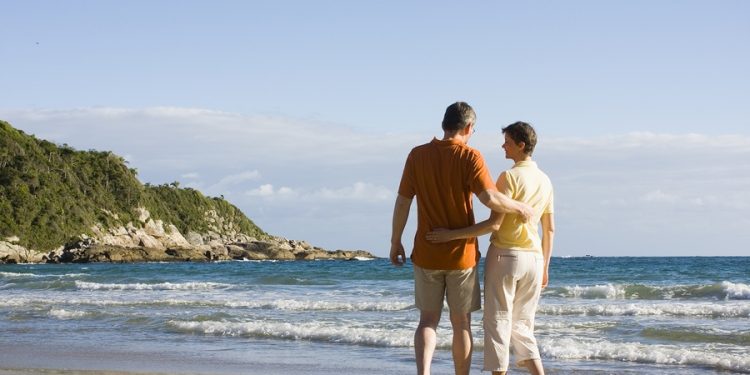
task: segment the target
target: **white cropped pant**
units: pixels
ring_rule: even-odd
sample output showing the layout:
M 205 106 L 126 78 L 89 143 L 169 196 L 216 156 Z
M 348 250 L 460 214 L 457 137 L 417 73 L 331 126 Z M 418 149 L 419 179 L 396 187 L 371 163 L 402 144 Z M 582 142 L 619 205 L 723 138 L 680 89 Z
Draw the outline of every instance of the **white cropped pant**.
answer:
M 513 347 L 517 363 L 527 360 L 541 359 L 534 333 L 534 319 L 540 295 L 544 266 L 542 254 L 537 252 L 498 249 L 490 245 L 485 262 L 484 345 L 484 371 L 507 371 L 509 364 L 509 348 Z

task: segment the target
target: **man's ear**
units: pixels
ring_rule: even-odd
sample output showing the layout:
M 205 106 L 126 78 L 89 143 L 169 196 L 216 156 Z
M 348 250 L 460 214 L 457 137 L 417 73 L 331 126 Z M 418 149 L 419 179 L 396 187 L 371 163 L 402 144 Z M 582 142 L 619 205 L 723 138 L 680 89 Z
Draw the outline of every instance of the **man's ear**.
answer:
M 462 129 L 463 135 L 470 135 L 471 133 L 471 129 L 473 128 L 474 124 L 475 123 L 468 123 L 467 126 Z

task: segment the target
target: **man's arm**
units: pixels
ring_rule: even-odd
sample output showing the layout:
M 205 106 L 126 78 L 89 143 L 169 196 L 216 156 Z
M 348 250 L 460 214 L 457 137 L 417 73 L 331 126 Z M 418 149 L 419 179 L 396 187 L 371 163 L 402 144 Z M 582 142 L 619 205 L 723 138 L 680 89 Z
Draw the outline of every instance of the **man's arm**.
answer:
M 544 213 L 541 219 L 543 236 L 542 241 L 542 248 L 544 259 L 544 270 L 542 288 L 546 288 L 549 281 L 548 271 L 553 247 L 554 233 L 555 229 L 553 213 Z
M 533 217 L 533 210 L 531 206 L 522 202 L 516 201 L 494 189 L 487 189 L 478 195 L 479 201 L 492 210 L 501 213 L 512 213 L 520 215 L 523 221 L 527 222 Z
M 391 263 L 397 266 L 401 266 L 405 263 L 406 259 L 405 253 L 401 238 L 407 222 L 412 201 L 413 199 L 398 195 L 395 203 L 392 222 L 392 229 L 391 242 L 390 257 Z

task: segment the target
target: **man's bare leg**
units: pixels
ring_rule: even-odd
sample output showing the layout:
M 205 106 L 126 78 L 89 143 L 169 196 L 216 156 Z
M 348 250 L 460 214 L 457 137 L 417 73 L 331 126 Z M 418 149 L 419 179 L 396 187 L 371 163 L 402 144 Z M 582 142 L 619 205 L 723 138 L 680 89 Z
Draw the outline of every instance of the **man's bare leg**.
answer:
M 473 345 L 473 339 L 471 331 L 471 313 L 464 313 L 462 314 L 451 314 L 450 317 L 453 330 L 453 339 L 452 350 L 455 372 L 456 375 L 468 375 L 470 370 L 471 364 Z
M 431 363 L 436 345 L 436 330 L 440 319 L 441 311 L 433 312 L 421 311 L 420 316 L 420 321 L 414 336 L 415 351 L 417 366 L 417 371 L 418 375 L 430 375 Z

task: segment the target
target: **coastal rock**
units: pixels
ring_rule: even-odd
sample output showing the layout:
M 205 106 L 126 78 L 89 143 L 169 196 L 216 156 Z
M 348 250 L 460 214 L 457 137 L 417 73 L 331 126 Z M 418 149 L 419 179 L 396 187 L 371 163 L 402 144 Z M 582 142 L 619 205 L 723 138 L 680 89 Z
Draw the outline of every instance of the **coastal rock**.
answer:
M 205 256 L 210 260 L 228 260 L 232 258 L 230 258 L 228 249 L 225 247 L 210 248 L 210 247 L 204 245 L 201 248 Z
M 220 241 L 222 240 L 215 239 L 207 242 L 207 245 L 213 248 L 214 247 L 220 247 L 224 245 L 224 242 Z
M 109 229 L 109 233 L 114 236 L 126 236 L 129 234 L 127 228 L 123 227 L 114 227 Z
M 200 234 L 193 231 L 189 231 L 187 234 L 186 239 L 189 244 L 195 246 L 199 246 L 204 245 L 203 237 Z
M 6 241 L 0 241 L 0 263 L 7 263 L 11 264 L 18 263 L 39 263 L 43 262 L 43 256 L 45 255 L 40 252 Z
M 133 235 L 135 240 L 137 238 L 139 248 L 140 247 L 158 249 L 164 249 L 167 247 L 162 242 L 151 236 L 144 230 L 139 230 Z
M 298 260 L 314 260 L 317 258 L 315 253 L 314 252 L 306 251 L 300 251 L 302 252 L 295 253 L 295 258 Z
M 229 259 L 242 260 L 264 260 L 269 259 L 268 255 L 262 252 L 257 251 L 252 249 L 252 247 L 249 251 L 247 244 L 237 243 L 226 245 L 225 249 L 227 250 L 227 255 Z
M 24 258 L 22 254 L 25 254 L 26 249 L 22 247 L 7 241 L 0 241 L 0 260 L 4 263 L 9 263 L 13 264 L 18 263 L 22 263 Z
M 276 247 L 272 247 L 267 250 L 268 257 L 271 259 L 284 260 L 292 260 L 296 259 L 294 254 L 291 250 L 284 248 Z
M 212 223 L 204 234 L 189 230 L 185 237 L 175 225 L 154 219 L 147 210 L 141 208 L 137 211 L 138 221 L 106 228 L 103 224 L 97 224 L 91 227 L 91 237 L 85 234 L 55 250 L 43 252 L 27 249 L 17 244 L 21 240 L 15 236 L 11 236 L 0 242 L 0 263 L 26 263 L 121 262 L 180 261 L 253 260 L 305 260 L 338 259 L 344 260 L 374 258 L 370 253 L 358 250 L 354 251 L 345 250 L 329 251 L 312 245 L 305 241 L 291 240 L 276 236 L 268 236 L 258 239 L 239 232 L 239 228 L 230 220 L 220 217 L 214 212 L 206 212 L 206 221 Z
M 146 223 L 150 217 L 150 213 L 146 208 L 142 207 L 138 207 L 137 206 L 136 211 L 138 214 L 138 220 L 142 223 Z
M 149 219 L 146 223 L 144 227 L 145 232 L 150 236 L 158 238 L 164 237 L 166 234 L 163 225 L 163 221 L 159 220 L 154 221 L 153 219 Z
M 185 239 L 176 226 L 170 224 L 165 232 L 166 234 L 162 240 L 165 246 L 169 247 L 184 248 L 189 248 L 193 247 L 190 242 Z

